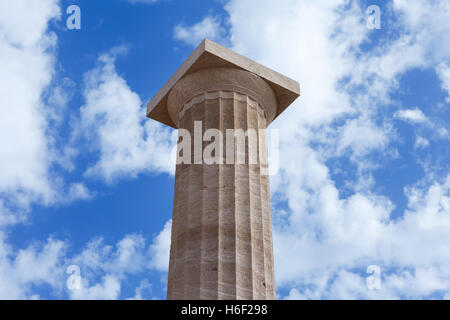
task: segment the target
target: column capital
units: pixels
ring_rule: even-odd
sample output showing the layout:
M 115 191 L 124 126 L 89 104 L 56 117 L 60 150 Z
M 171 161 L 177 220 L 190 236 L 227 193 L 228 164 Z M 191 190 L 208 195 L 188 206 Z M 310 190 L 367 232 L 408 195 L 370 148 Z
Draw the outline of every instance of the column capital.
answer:
M 177 82 L 168 95 L 167 108 L 171 119 L 178 128 L 179 124 L 180 113 L 186 103 L 199 96 L 214 92 L 228 92 L 246 96 L 256 101 L 263 110 L 267 123 L 270 123 L 275 117 L 277 110 L 277 99 L 271 87 L 263 80 L 258 76 L 247 71 L 231 68 L 207 68 L 187 75 Z
M 287 77 L 250 59 L 224 47 L 206 38 L 192 53 L 187 59 L 160 90 L 156 94 L 147 105 L 147 117 L 177 129 L 177 124 L 174 123 L 168 109 L 168 100 L 170 92 L 178 82 L 189 75 L 204 69 L 213 68 L 229 68 L 243 70 L 255 75 L 267 83 L 273 91 L 277 104 L 273 120 L 279 115 L 295 100 L 300 96 L 300 87 L 298 82 Z

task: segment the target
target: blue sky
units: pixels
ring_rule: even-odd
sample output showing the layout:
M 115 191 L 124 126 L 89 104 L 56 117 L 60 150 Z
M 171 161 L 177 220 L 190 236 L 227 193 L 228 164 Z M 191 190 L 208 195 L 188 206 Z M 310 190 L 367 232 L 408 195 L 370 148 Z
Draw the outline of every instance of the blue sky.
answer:
M 109 1 L 21 0 L 0 2 L 0 299 L 165 299 L 175 165 L 169 158 L 177 133 L 145 117 L 145 105 L 205 36 L 301 82 L 302 96 L 270 126 L 280 130 L 280 171 L 271 178 L 272 206 L 277 294 L 282 299 L 355 299 L 450 298 L 450 124 L 450 4 L 446 1 L 300 1 L 240 0 L 221 1 Z M 74 3 L 81 8 L 81 30 L 66 29 L 66 8 Z M 381 11 L 381 29 L 367 29 L 365 9 L 370 5 L 378 5 Z M 69 265 L 79 265 L 83 288 L 71 291 L 66 284 Z M 366 284 L 370 264 L 381 269 L 381 287 L 373 291 Z

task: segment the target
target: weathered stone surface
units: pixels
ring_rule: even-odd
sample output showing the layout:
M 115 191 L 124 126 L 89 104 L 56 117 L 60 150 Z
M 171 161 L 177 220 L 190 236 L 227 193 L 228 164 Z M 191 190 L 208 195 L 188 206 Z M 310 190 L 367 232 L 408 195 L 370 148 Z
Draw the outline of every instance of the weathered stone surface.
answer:
M 259 164 L 234 164 L 192 165 L 179 164 L 177 167 L 176 180 L 168 293 L 168 299 L 275 299 L 272 246 L 270 216 L 269 181 L 261 176 Z M 246 100 L 236 99 L 237 95 L 223 95 L 217 94 L 208 96 L 215 98 L 199 100 L 195 105 L 185 111 L 184 116 L 180 120 L 180 128 L 193 130 L 193 120 L 204 120 L 204 129 L 219 128 L 225 137 L 226 129 L 242 128 L 265 129 L 266 123 L 264 117 L 258 114 L 257 108 L 249 106 Z M 266 147 L 265 141 L 254 146 L 248 145 L 247 149 Z

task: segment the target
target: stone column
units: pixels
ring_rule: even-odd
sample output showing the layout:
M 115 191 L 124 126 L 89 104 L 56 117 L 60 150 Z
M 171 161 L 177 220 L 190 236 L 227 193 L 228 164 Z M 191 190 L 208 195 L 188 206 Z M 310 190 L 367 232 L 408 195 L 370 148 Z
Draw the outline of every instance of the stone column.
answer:
M 299 83 L 275 71 L 205 38 L 147 104 L 147 117 L 176 129 L 180 129 L 180 140 L 188 132 L 191 137 L 191 152 L 186 162 L 176 165 L 175 190 L 168 287 L 168 299 L 275 299 L 270 207 L 270 199 L 265 128 L 300 96 Z M 210 151 L 215 138 L 209 139 L 210 129 L 214 129 L 218 136 L 222 135 L 225 140 L 218 154 L 210 154 L 217 161 L 211 164 L 210 159 L 202 159 L 203 149 Z M 240 138 L 227 139 L 227 129 L 242 130 L 263 130 L 254 136 L 250 134 L 242 149 L 239 144 Z M 204 132 L 207 139 L 203 142 L 201 137 Z M 179 151 L 184 153 L 184 143 Z
M 275 291 L 270 204 L 269 179 L 267 175 L 267 150 L 265 130 L 274 117 L 277 110 L 277 100 L 272 89 L 264 80 L 250 72 L 231 68 L 208 68 L 186 75 L 174 85 L 168 96 L 167 107 L 171 118 L 178 129 L 186 129 L 191 134 L 191 163 L 181 163 L 176 167 L 174 204 L 167 299 L 275 299 Z M 205 142 L 199 147 L 194 140 L 211 128 L 219 129 L 223 137 L 223 151 L 217 164 L 205 164 L 202 155 L 204 148 L 212 142 Z M 237 136 L 227 140 L 227 129 L 241 129 L 245 132 L 253 128 L 256 136 L 248 134 L 243 150 Z

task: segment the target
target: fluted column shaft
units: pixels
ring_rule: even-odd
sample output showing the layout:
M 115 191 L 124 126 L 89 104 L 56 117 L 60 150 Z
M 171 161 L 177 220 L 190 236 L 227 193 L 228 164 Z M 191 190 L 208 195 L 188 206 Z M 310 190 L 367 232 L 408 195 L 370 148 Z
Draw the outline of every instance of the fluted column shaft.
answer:
M 176 164 L 175 191 L 171 243 L 168 289 L 168 299 L 275 299 L 269 181 L 267 174 L 267 150 L 265 130 L 271 119 L 267 119 L 270 110 L 264 102 L 258 90 L 266 94 L 267 84 L 246 71 L 231 71 L 222 80 L 217 80 L 218 72 L 222 75 L 224 70 L 203 71 L 200 75 L 194 75 L 178 88 L 171 103 L 177 106 L 173 113 L 179 128 L 189 131 L 191 138 L 191 154 L 189 163 Z M 221 155 L 213 154 L 220 160 L 213 164 L 206 164 L 203 154 L 206 149 L 218 137 L 203 142 L 203 135 L 209 129 L 218 129 L 221 133 Z M 196 85 L 192 82 L 200 82 L 207 75 L 215 79 L 212 86 Z M 237 133 L 236 128 L 247 134 L 244 149 Z M 261 88 L 250 85 L 250 90 L 246 89 L 246 78 L 256 82 Z M 201 148 L 197 147 L 199 131 L 202 137 Z M 230 140 L 230 128 L 233 135 Z

